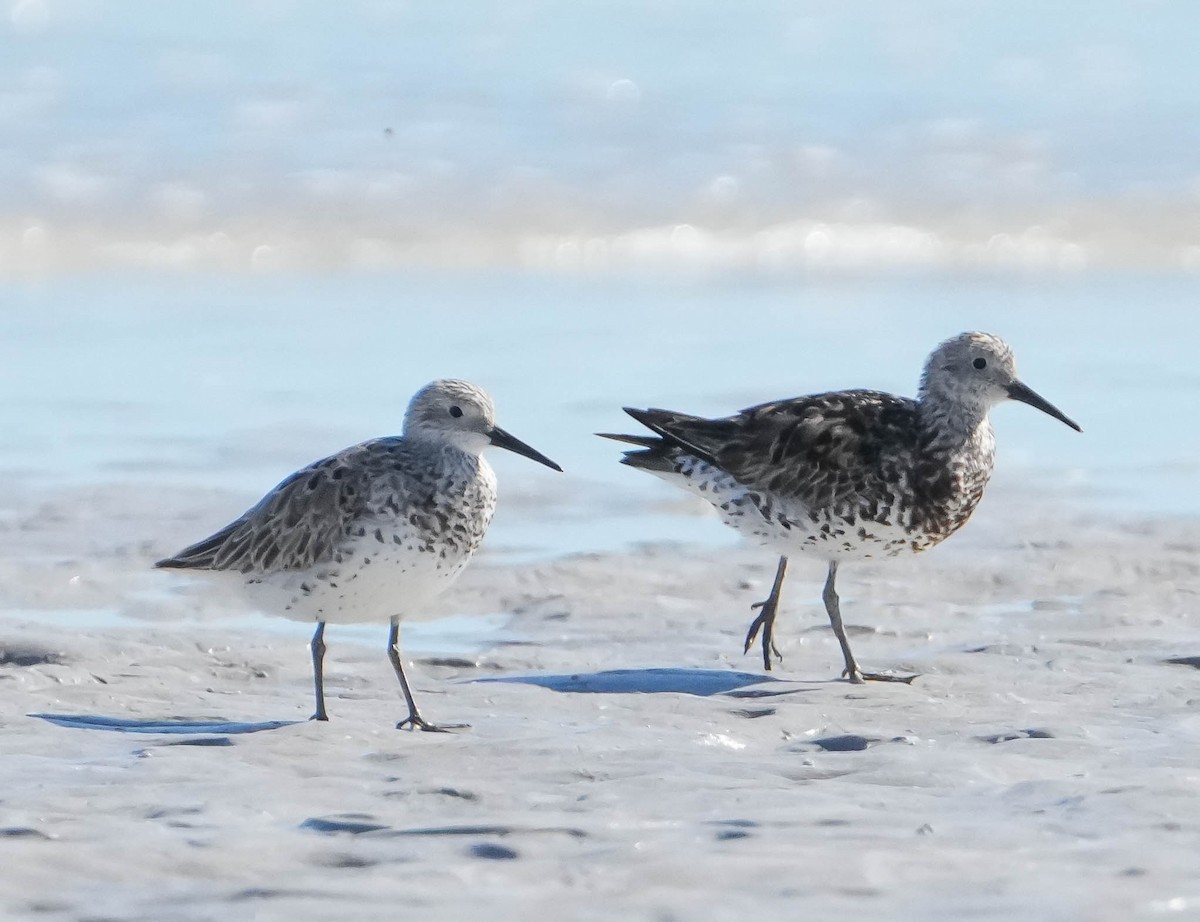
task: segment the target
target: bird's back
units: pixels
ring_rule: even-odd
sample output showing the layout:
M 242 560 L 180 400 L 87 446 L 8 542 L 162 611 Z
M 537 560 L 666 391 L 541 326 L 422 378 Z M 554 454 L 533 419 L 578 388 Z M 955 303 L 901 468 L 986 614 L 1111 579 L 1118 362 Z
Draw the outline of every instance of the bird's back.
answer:
M 851 390 L 810 395 L 754 406 L 729 417 L 708 419 L 662 410 L 626 410 L 659 437 L 624 437 L 641 448 L 626 453 L 624 463 L 678 482 L 712 502 L 733 526 L 775 543 L 810 543 L 824 550 L 857 553 L 861 545 L 886 545 L 885 554 L 913 550 L 941 540 L 965 521 L 983 489 L 976 490 L 931 449 L 932 437 L 923 423 L 918 401 L 872 390 Z
M 645 450 L 626 453 L 625 464 L 653 471 L 668 471 L 685 453 L 728 473 L 749 490 L 757 490 L 813 510 L 840 505 L 849 497 L 865 493 L 895 465 L 910 464 L 918 439 L 916 402 L 876 391 L 846 391 L 805 396 L 753 406 L 729 417 L 709 419 L 663 410 L 628 410 L 629 414 L 659 435 L 658 440 L 644 439 Z
M 214 534 L 157 563 L 156 567 L 168 568 L 235 571 L 243 573 L 306 569 L 334 560 L 338 547 L 349 535 L 352 522 L 365 513 L 372 482 L 382 472 L 389 455 L 403 449 L 403 440 L 397 438 L 368 441 L 310 464 L 284 479 L 243 515 Z

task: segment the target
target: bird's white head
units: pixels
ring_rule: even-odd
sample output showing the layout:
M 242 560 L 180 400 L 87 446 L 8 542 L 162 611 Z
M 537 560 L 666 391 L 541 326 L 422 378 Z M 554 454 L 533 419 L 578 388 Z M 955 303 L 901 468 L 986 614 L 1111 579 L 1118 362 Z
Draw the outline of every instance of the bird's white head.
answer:
M 455 447 L 470 454 L 479 455 L 486 448 L 492 445 L 510 450 L 558 470 L 558 465 L 496 425 L 494 404 L 489 396 L 480 388 L 462 380 L 440 379 L 425 386 L 414 395 L 405 413 L 403 433 L 406 438 L 431 441 Z
M 928 358 L 921 380 L 920 395 L 921 401 L 950 415 L 961 413 L 971 418 L 983 419 L 992 406 L 1007 399 L 1011 399 L 1026 403 L 1052 416 L 1079 432 L 1081 428 L 1055 407 L 1019 380 L 1011 347 L 996 335 L 979 332 L 967 332 L 951 338 L 940 344 Z
M 495 425 L 495 410 L 491 398 L 478 387 L 462 380 L 442 379 L 430 383 L 417 392 L 409 403 L 404 420 L 404 436 L 415 439 L 427 439 L 450 444 L 473 454 L 478 454 L 491 443 L 488 433 Z

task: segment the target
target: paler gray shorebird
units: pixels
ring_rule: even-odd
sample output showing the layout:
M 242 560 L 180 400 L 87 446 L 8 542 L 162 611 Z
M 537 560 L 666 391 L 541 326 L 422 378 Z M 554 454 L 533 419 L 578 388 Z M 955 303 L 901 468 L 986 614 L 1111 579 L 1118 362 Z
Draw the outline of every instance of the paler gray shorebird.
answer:
M 508 449 L 561 472 L 560 466 L 496 425 L 493 401 L 479 388 L 460 380 L 437 380 L 419 390 L 405 412 L 402 436 L 373 439 L 319 460 L 286 478 L 245 514 L 211 536 L 158 563 L 156 567 L 215 572 L 233 580 L 260 610 L 318 624 L 311 642 L 317 720 L 327 720 L 323 684 L 324 631 L 327 623 L 390 621 L 387 652 L 410 712 L 396 727 L 443 730 L 421 718 L 404 672 L 398 647 L 399 622 L 416 613 L 460 574 L 484 537 L 496 506 L 496 477 L 480 453 L 491 446 Z
M 927 359 L 916 400 L 865 389 L 822 393 L 758 405 L 728 417 L 709 419 L 665 410 L 624 408 L 627 413 L 656 434 L 647 436 L 600 433 L 604 437 L 640 446 L 625 453 L 622 463 L 649 472 L 699 495 L 718 509 L 727 525 L 781 552 L 772 589 L 746 634 L 745 651 L 749 651 L 761 629 L 763 666 L 770 671 L 772 654 L 780 656 L 774 641 L 774 627 L 789 555 L 808 554 L 829 564 L 822 599 L 844 657 L 844 676 L 852 680 L 911 681 L 915 676 L 863 673 L 854 657 L 843 627 L 835 581 L 841 561 L 894 557 L 932 548 L 964 525 L 976 507 L 993 470 L 995 443 L 988 412 L 1006 398 L 1029 404 L 1081 432 L 1079 426 L 1017 378 L 1012 348 L 995 335 L 969 331 L 941 343 Z

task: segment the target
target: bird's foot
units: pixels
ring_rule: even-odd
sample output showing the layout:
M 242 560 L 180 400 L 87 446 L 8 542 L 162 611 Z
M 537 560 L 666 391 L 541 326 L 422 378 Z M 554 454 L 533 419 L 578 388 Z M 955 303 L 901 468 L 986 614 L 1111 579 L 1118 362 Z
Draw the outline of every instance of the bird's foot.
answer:
M 769 672 L 772 668 L 771 661 L 771 654 L 781 663 L 783 658 L 774 641 L 773 630 L 776 612 L 775 599 L 770 599 L 756 603 L 751 606 L 752 610 L 763 609 L 751 624 L 746 636 L 744 646 L 744 653 L 748 653 L 761 630 L 763 635 L 762 646 L 764 669 Z
M 842 677 L 847 679 L 852 684 L 864 684 L 868 681 L 910 684 L 921 674 L 905 675 L 900 675 L 885 673 L 863 673 L 858 668 L 843 670 Z
M 422 730 L 426 732 L 447 733 L 454 730 L 468 728 L 470 724 L 455 724 L 437 725 L 426 722 L 417 712 L 411 712 L 408 717 L 397 723 L 396 729 Z
M 320 721 L 327 722 L 329 719 L 327 713 L 322 710 L 312 715 L 309 719 L 311 721 Z

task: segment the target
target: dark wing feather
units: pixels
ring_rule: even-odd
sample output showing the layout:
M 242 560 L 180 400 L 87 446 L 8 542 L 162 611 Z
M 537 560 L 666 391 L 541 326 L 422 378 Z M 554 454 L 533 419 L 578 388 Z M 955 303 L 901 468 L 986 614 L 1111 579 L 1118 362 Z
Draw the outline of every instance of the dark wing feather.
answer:
M 726 418 L 708 419 L 662 410 L 627 410 L 629 414 L 662 437 L 662 444 L 647 451 L 659 455 L 658 463 L 681 450 L 724 470 L 749 489 L 766 491 L 780 499 L 794 500 L 811 509 L 822 508 L 856 494 L 864 494 L 881 478 L 889 476 L 888 465 L 910 463 L 916 451 L 919 432 L 915 401 L 876 391 L 857 390 L 812 395 L 759 405 Z
M 620 462 L 637 469 L 655 472 L 670 472 L 674 470 L 676 460 L 681 450 L 679 445 L 676 441 L 657 435 L 650 436 L 612 433 L 595 433 L 600 437 L 638 446 L 641 450 L 628 450 L 624 454 Z M 642 414 L 665 414 L 671 411 L 653 410 L 644 411 L 626 407 L 625 411 L 639 420 Z M 650 423 L 646 422 L 649 428 L 655 428 Z
M 286 478 L 250 510 L 218 532 L 171 557 L 157 562 L 155 567 L 236 571 L 241 572 L 303 569 L 329 561 L 349 534 L 352 522 L 361 515 L 370 492 L 373 459 L 398 447 L 399 439 L 382 439 L 362 444 L 316 462 Z
M 655 447 L 661 443 L 661 438 L 654 436 L 650 436 L 610 433 L 596 433 L 597 436 L 628 444 L 638 445 L 644 448 Z

